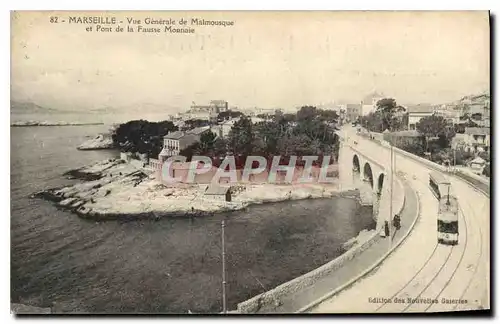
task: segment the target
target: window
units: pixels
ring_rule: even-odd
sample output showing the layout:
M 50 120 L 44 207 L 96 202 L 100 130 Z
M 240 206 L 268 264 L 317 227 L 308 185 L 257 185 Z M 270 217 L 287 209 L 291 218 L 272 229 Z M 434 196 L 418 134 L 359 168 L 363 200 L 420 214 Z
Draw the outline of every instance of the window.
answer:
M 438 221 L 438 231 L 444 233 L 449 233 L 453 234 L 458 233 L 458 222 L 446 222 L 439 220 Z

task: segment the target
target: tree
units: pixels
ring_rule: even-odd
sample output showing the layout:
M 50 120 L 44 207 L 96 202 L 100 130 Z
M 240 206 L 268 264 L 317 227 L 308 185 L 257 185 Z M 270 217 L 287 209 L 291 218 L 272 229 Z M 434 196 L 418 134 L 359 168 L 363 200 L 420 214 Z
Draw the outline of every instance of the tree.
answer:
M 227 152 L 228 148 L 228 143 L 226 139 L 218 137 L 215 141 L 214 144 L 214 152 L 215 156 L 225 156 Z
M 453 160 L 454 159 L 455 164 L 458 165 L 466 165 L 470 159 L 471 160 L 474 156 L 474 155 L 472 152 L 464 150 L 456 150 L 450 158 L 450 160 Z
M 213 132 L 209 131 L 207 131 L 201 134 L 199 144 L 197 148 L 197 152 L 196 153 L 200 155 L 213 155 L 214 153 L 214 146 L 216 138 L 216 136 Z
M 370 112 L 368 115 L 359 117 L 359 121 L 360 125 L 373 132 L 383 132 L 388 127 L 385 127 L 386 123 L 384 123 L 383 117 L 382 113 L 378 112 Z
M 476 113 L 472 114 L 470 118 L 473 120 L 477 120 L 478 121 L 482 120 L 482 113 Z
M 199 127 L 207 126 L 211 124 L 210 123 L 208 120 L 196 119 L 189 119 L 191 120 L 187 120 L 184 122 L 184 126 L 182 128 L 183 131 L 190 130 Z
M 127 152 L 138 153 L 145 153 L 149 156 L 157 156 L 160 152 L 163 146 L 163 138 L 165 135 L 178 129 L 171 121 L 151 122 L 144 120 L 134 120 L 119 125 L 113 132 L 112 137 L 115 147 Z
M 314 119 L 317 115 L 317 108 L 313 106 L 304 106 L 300 108 L 301 109 L 297 112 L 296 119 L 297 121 L 301 121 L 310 120 Z
M 465 113 L 458 118 L 461 120 L 470 120 L 471 117 L 469 113 Z
M 376 104 L 376 113 L 380 114 L 383 128 L 383 130 L 388 129 L 392 131 L 393 120 L 396 116 L 396 113 L 400 112 L 404 112 L 405 109 L 401 106 L 398 106 L 395 99 L 391 98 L 386 98 L 379 100 Z
M 254 138 L 252 127 L 252 123 L 250 119 L 246 116 L 242 116 L 237 122 L 235 122 L 230 131 L 228 137 L 229 148 L 234 155 L 241 155 L 246 158 L 248 156 L 252 153 L 252 145 Z
M 320 149 L 320 143 L 316 140 L 311 140 L 307 135 L 303 134 L 292 134 L 287 136 L 280 138 L 278 142 L 278 151 L 280 155 L 287 157 L 294 155 L 298 156 L 315 155 L 319 155 L 321 150 Z
M 277 148 L 277 144 L 279 139 L 286 134 L 287 127 L 287 123 L 281 124 L 275 121 L 263 121 L 265 122 L 260 122 L 253 125 L 254 134 L 260 139 L 259 145 L 263 145 L 263 151 L 268 154 L 276 152 Z
M 217 121 L 220 122 L 234 118 L 237 118 L 243 116 L 244 114 L 238 111 L 226 110 L 227 111 L 220 112 L 217 117 Z
M 336 111 L 332 110 L 324 110 L 320 109 L 318 110 L 319 116 L 319 120 L 325 122 L 338 124 L 339 115 Z
M 486 162 L 490 162 L 491 156 L 490 152 L 482 151 L 484 152 L 479 152 L 478 155 L 480 157 L 486 161 Z
M 447 137 L 452 133 L 451 126 L 442 116 L 431 115 L 424 117 L 416 124 L 416 128 L 419 133 L 425 138 L 425 142 L 426 152 L 428 151 L 429 145 L 429 139 L 433 137 L 437 137 L 440 135 Z
M 286 113 L 285 114 L 281 113 L 282 114 L 276 114 L 275 117 L 275 121 L 281 124 L 284 124 L 296 122 L 297 118 L 296 119 L 296 114 Z

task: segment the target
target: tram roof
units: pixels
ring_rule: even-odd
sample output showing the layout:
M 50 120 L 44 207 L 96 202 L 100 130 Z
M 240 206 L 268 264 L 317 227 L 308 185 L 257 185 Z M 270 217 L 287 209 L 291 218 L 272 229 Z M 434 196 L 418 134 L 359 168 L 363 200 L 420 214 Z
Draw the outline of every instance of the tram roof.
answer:
M 433 182 L 440 183 L 445 183 L 449 184 L 450 182 L 440 173 L 435 172 L 431 172 L 430 175 L 430 177 L 435 181 Z
M 448 203 L 447 196 L 439 202 L 439 211 L 440 213 L 439 218 L 442 220 L 456 220 L 459 209 L 459 205 L 458 201 L 455 197 L 451 196 L 450 195 L 449 205 Z

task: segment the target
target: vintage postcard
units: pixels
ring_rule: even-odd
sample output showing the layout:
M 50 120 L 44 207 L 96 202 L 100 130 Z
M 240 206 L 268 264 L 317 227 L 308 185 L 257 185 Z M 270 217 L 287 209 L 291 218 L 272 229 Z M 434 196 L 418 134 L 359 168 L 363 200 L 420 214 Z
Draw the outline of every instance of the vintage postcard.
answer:
M 390 12 L 364 11 L 268 12 L 248 11 L 12 11 L 11 16 L 11 90 L 10 113 L 11 151 L 11 307 L 14 314 L 244 314 L 433 313 L 490 310 L 490 181 L 491 171 L 490 105 L 490 17 L 488 11 Z

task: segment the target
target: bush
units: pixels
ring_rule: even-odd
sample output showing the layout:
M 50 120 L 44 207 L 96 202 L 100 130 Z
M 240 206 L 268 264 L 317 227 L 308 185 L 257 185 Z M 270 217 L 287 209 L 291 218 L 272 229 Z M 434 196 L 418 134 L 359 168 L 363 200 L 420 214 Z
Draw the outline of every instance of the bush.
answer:
M 455 161 L 456 165 L 466 165 L 470 160 L 474 158 L 474 154 L 472 152 L 463 150 L 459 150 L 455 151 Z M 452 162 L 453 160 L 453 152 L 450 153 L 452 153 L 451 160 Z
M 445 164 L 446 162 L 450 164 L 451 166 L 453 163 L 453 152 L 449 149 L 443 149 L 445 150 L 438 151 L 434 154 L 431 155 L 431 160 L 439 164 Z
M 484 168 L 483 171 L 483 173 L 481 173 L 487 177 L 490 177 L 491 176 L 490 171 L 491 173 L 490 167 L 491 169 L 490 164 L 491 163 L 487 163 Z
M 486 161 L 486 162 L 490 162 L 490 152 L 481 152 L 477 155 L 480 157 Z

